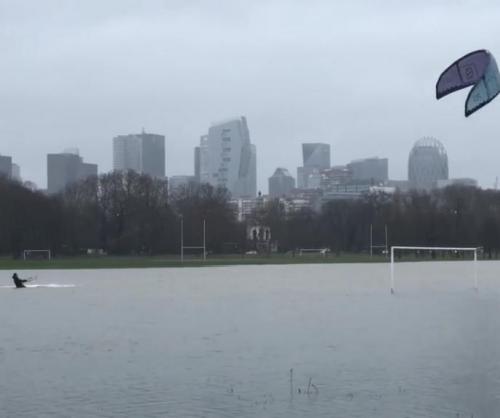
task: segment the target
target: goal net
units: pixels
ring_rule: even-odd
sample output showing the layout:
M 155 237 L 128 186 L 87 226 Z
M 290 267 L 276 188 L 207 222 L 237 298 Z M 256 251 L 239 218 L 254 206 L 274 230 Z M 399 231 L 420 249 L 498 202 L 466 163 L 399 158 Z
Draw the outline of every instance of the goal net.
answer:
M 51 251 L 47 249 L 38 250 L 28 249 L 23 251 L 23 259 L 26 260 L 51 260 Z
M 395 273 L 394 269 L 395 259 L 395 255 L 401 256 L 405 254 L 411 254 L 414 256 L 413 260 L 418 260 L 428 258 L 435 260 L 440 259 L 448 259 L 462 257 L 464 258 L 468 256 L 469 259 L 473 260 L 473 265 L 474 287 L 476 291 L 478 288 L 477 265 L 477 258 L 478 248 L 472 247 L 436 247 L 414 246 L 392 246 L 390 253 L 390 269 L 391 289 L 391 293 L 395 293 Z

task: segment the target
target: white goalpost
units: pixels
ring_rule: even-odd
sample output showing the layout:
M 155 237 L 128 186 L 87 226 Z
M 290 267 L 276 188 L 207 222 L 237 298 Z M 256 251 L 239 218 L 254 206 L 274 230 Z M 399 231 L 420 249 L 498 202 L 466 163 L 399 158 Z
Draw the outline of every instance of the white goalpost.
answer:
M 202 245 L 194 246 L 184 246 L 184 221 L 182 215 L 181 217 L 180 224 L 181 222 L 180 251 L 181 263 L 185 262 L 184 261 L 185 250 L 202 250 L 202 261 L 206 261 L 207 252 L 206 249 L 206 221 L 207 220 L 203 219 L 203 232 Z
M 47 249 L 26 249 L 28 250 L 23 250 L 23 260 L 27 260 L 31 258 L 44 258 L 48 260 L 51 260 L 51 250 Z
M 477 292 L 478 288 L 477 265 L 477 254 L 478 248 L 472 247 L 435 247 L 413 246 L 391 246 L 390 272 L 391 286 L 391 294 L 394 294 L 395 290 L 394 260 L 394 256 L 395 250 L 402 251 L 427 251 L 432 252 L 436 251 L 461 252 L 473 252 L 474 278 L 474 287 Z

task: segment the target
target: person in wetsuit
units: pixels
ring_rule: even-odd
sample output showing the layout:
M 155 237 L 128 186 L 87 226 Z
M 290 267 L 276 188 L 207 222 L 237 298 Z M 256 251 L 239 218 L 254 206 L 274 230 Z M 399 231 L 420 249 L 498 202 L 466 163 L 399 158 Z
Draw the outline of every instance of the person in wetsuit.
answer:
M 20 279 L 17 274 L 18 273 L 14 273 L 12 277 L 13 280 L 16 287 L 17 288 L 25 288 L 24 282 L 25 283 L 29 281 L 25 279 Z

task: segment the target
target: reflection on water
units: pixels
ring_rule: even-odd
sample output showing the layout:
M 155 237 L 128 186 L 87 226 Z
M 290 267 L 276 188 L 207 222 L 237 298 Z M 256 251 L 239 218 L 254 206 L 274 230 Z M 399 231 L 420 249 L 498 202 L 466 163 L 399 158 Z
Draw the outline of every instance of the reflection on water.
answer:
M 396 265 L 396 295 L 389 294 L 388 265 L 336 265 L 254 266 L 218 268 L 75 271 L 38 271 L 38 284 L 70 285 L 74 287 L 11 290 L 8 272 L 4 272 L 0 294 L 0 316 L 3 320 L 0 335 L 0 417 L 73 417 L 369 417 L 500 417 L 500 286 L 496 277 L 500 263 L 486 261 L 479 264 L 480 292 L 473 292 L 472 262 L 449 262 L 445 263 L 403 263 Z

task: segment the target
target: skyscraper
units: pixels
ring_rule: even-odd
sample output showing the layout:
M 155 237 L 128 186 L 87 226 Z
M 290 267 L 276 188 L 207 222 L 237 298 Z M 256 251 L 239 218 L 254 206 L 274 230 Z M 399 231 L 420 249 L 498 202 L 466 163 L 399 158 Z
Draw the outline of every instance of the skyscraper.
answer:
M 97 164 L 92 164 L 84 163 L 81 157 L 77 154 L 65 153 L 61 153 L 57 154 L 47 154 L 47 190 L 49 194 L 57 193 L 63 190 L 67 185 L 97 174 Z
M 277 168 L 274 173 L 269 179 L 269 195 L 272 197 L 282 197 L 288 195 L 295 187 L 295 179 L 290 175 L 289 171 L 285 168 Z
M 12 174 L 12 158 L 13 157 L 0 155 L 0 176 L 7 176 L 5 177 L 11 178 Z
M 299 188 L 315 188 L 321 170 L 329 169 L 331 167 L 330 158 L 330 145 L 323 143 L 302 143 L 303 167 L 297 167 L 297 183 Z
M 388 180 L 388 158 L 382 158 L 374 157 L 363 159 L 355 160 L 348 164 L 347 167 L 350 171 L 354 182 L 366 182 L 374 185 L 377 184 L 382 183 Z
M 151 134 L 143 132 L 139 134 L 123 135 L 118 136 L 113 139 L 113 169 L 123 171 L 132 170 L 139 173 L 147 174 L 154 177 L 165 177 L 165 138 L 163 135 Z
M 327 169 L 331 167 L 330 158 L 330 145 L 323 143 L 303 143 L 302 146 L 303 162 L 303 166 L 310 168 Z
M 256 197 L 256 147 L 251 143 L 247 123 L 245 117 L 241 117 L 212 125 L 209 129 L 208 135 L 201 137 L 199 154 L 200 162 L 200 182 L 227 188 L 231 194 L 233 198 Z
M 142 145 L 142 157 L 141 161 L 142 167 L 142 173 L 155 177 L 165 177 L 165 137 L 161 135 L 151 134 L 147 134 L 143 132 L 140 136 L 140 140 Z
M 428 137 L 416 141 L 409 155 L 408 166 L 408 179 L 412 188 L 421 189 L 430 189 L 436 187 L 438 180 L 448 180 L 448 160 L 446 151 L 441 142 L 434 138 Z
M 200 146 L 196 146 L 194 150 L 194 175 L 195 181 L 199 183 L 200 181 Z
M 14 180 L 18 181 L 22 181 L 21 174 L 21 170 L 19 165 L 18 164 L 12 163 L 12 169 L 11 178 Z

